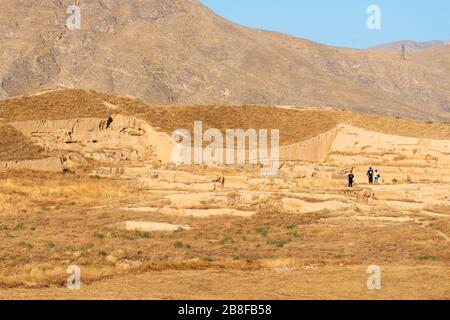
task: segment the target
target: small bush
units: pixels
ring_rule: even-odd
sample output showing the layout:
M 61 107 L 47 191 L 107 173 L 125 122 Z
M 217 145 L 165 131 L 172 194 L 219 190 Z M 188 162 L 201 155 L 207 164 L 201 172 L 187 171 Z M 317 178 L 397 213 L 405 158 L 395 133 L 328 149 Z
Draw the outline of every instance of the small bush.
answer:
M 108 253 L 106 251 L 102 250 L 100 252 L 99 250 L 99 255 L 103 257 L 104 257 L 108 256 Z
M 268 239 L 267 244 L 276 246 L 277 247 L 282 248 L 287 242 L 283 240 L 277 239 L 275 240 L 269 240 Z
M 436 257 L 432 255 L 426 254 L 422 254 L 417 256 L 418 259 L 423 261 L 430 260 L 436 260 Z
M 233 239 L 231 237 L 227 236 L 221 240 L 220 243 L 222 245 L 223 245 L 229 242 L 233 242 Z
M 204 235 L 203 233 L 197 233 L 194 237 L 196 240 L 201 239 L 205 236 Z
M 20 248 L 21 247 L 26 249 L 30 249 L 29 250 L 33 248 L 33 245 L 29 243 L 22 241 L 19 243 Z
M 142 238 L 147 239 L 151 238 L 151 234 L 148 232 L 137 232 L 136 235 L 138 238 Z
M 50 249 L 55 247 L 55 244 L 53 242 L 49 241 L 47 241 L 44 246 L 46 249 Z
M 22 223 L 20 223 L 16 225 L 13 230 L 15 231 L 24 230 L 25 228 L 24 224 Z
M 181 241 L 177 241 L 174 243 L 174 247 L 178 249 L 183 248 L 183 243 Z
M 105 237 L 106 236 L 102 233 L 96 232 L 94 233 L 94 237 L 95 237 L 99 239 L 104 239 Z
M 122 237 L 127 240 L 136 240 L 140 238 L 144 239 L 148 239 L 151 238 L 151 233 L 147 232 L 136 232 L 132 234 L 124 234 Z

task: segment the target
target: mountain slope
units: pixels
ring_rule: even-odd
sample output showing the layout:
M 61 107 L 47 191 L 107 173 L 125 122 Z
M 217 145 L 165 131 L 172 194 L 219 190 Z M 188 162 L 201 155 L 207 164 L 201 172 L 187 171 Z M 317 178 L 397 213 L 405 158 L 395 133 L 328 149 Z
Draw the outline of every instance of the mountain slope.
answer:
M 401 61 L 397 53 L 352 50 L 329 47 L 286 35 L 243 27 L 218 16 L 195 0 L 94 0 L 81 2 L 82 30 L 68 30 L 65 26 L 67 6 L 73 2 L 62 0 L 1 0 L 0 5 L 0 98 L 59 87 L 88 89 L 120 95 L 130 95 L 152 103 L 175 104 L 211 104 L 218 103 L 237 104 L 241 103 L 346 107 L 354 110 L 435 119 L 450 119 L 450 50 L 449 46 L 432 49 L 429 55 L 411 54 L 406 61 Z
M 402 46 L 405 45 L 406 51 L 416 51 L 433 48 L 442 46 L 446 45 L 450 45 L 450 41 L 433 40 L 429 41 L 419 42 L 408 40 L 404 41 L 399 41 L 387 43 L 370 48 L 374 50 L 379 50 L 394 51 L 399 52 L 402 50 Z

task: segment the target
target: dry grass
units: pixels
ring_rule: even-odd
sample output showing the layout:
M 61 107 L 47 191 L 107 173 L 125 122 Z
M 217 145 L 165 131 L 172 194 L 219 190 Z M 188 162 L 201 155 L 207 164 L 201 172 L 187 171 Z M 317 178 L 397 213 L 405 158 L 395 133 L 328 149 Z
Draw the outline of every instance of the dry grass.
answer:
M 0 213 L 10 212 L 10 210 L 17 210 L 18 206 L 22 208 L 31 207 L 38 205 L 43 206 L 70 205 L 83 206 L 94 206 L 100 203 L 110 203 L 112 204 L 130 199 L 129 188 L 123 185 L 110 181 L 98 179 L 94 177 L 66 176 L 62 174 L 53 174 L 35 173 L 28 177 L 21 174 L 9 176 L 5 173 L 0 176 L 0 200 Z
M 106 107 L 103 102 L 108 100 L 109 95 L 99 94 L 91 91 L 75 90 L 64 90 L 60 91 L 55 91 L 47 93 L 41 95 L 23 96 L 4 100 L 0 100 L 0 117 L 7 121 L 39 120 L 43 119 L 52 120 L 72 118 L 99 117 L 106 117 L 110 115 L 111 110 Z
M 343 266 L 320 266 L 316 268 L 303 268 L 299 270 L 280 269 L 271 271 L 201 270 L 174 270 L 151 272 L 143 274 L 118 277 L 89 285 L 82 284 L 81 290 L 69 290 L 62 288 L 18 290 L 0 290 L 0 299 L 141 299 L 205 299 L 216 300 L 255 299 L 259 300 L 326 299 L 448 299 L 450 295 L 449 288 L 444 285 L 450 283 L 450 277 L 444 267 L 430 266 L 409 266 L 385 265 L 381 266 L 382 276 L 382 290 L 368 290 L 366 285 L 367 279 L 367 265 Z
M 89 283 L 119 275 L 168 270 L 253 270 L 301 268 L 305 266 L 358 265 L 375 260 L 380 263 L 415 265 L 422 264 L 445 265 L 449 260 L 449 250 L 442 240 L 430 229 L 425 230 L 413 224 L 389 224 L 382 229 L 369 224 L 353 224 L 345 220 L 337 224 L 324 226 L 322 220 L 336 216 L 348 217 L 350 213 L 337 211 L 298 215 L 283 212 L 267 203 L 257 203 L 253 209 L 258 211 L 258 215 L 246 219 L 235 217 L 192 218 L 124 211 L 119 208 L 132 204 L 145 203 L 161 199 L 162 195 L 124 181 L 97 179 L 84 176 L 68 176 L 60 174 L 18 173 L 0 174 L 0 285 L 10 287 L 62 285 L 67 276 L 65 269 L 72 264 L 79 265 L 83 271 L 84 282 Z M 120 223 L 128 220 L 161 222 L 193 226 L 190 231 L 140 233 L 125 231 L 117 227 Z M 330 188 L 329 181 L 319 180 L 316 188 Z M 421 256 L 433 256 L 433 260 L 421 260 Z M 307 188 L 300 186 L 297 191 L 309 192 Z M 446 225 L 436 225 L 446 232 Z
M 259 262 L 259 263 L 263 269 L 270 269 L 278 271 L 291 271 L 301 269 L 314 269 L 316 265 L 305 265 L 303 261 L 297 258 L 289 257 L 291 258 L 264 259 L 260 261 Z
M 29 159 L 38 159 L 46 157 L 48 155 L 43 148 L 32 143 L 29 138 L 26 137 L 14 128 L 8 125 L 4 125 L 0 124 L 0 161 L 18 160 Z

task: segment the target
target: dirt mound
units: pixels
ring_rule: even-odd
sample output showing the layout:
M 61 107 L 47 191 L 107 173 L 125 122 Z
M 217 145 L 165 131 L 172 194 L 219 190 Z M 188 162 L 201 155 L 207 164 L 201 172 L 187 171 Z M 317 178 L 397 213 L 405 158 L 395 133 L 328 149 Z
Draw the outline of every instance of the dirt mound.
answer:
M 432 123 L 415 120 L 365 114 L 341 110 L 308 108 L 292 108 L 273 106 L 178 106 L 167 107 L 148 105 L 138 100 L 79 90 L 58 90 L 30 96 L 18 97 L 0 101 L 0 117 L 4 121 L 3 129 L 4 134 L 2 160 L 38 159 L 54 151 L 76 151 L 98 160 L 151 159 L 145 154 L 155 154 L 157 159 L 167 162 L 170 158 L 171 133 L 177 129 L 186 129 L 193 133 L 193 121 L 203 121 L 203 131 L 212 128 L 217 128 L 225 134 L 226 129 L 280 129 L 281 159 L 288 160 L 319 161 L 331 151 L 345 162 L 344 153 L 353 152 L 353 157 L 363 154 L 383 155 L 389 157 L 390 150 L 400 143 L 411 145 L 406 150 L 407 155 L 397 154 L 392 156 L 411 158 L 413 151 L 418 161 L 437 158 L 443 161 L 448 158 L 446 154 L 447 143 L 435 139 L 450 139 L 450 124 Z M 100 149 L 108 151 L 98 154 Z
M 0 117 L 6 121 L 43 120 L 54 120 L 75 118 L 96 117 L 106 117 L 113 113 L 105 104 L 105 101 L 114 104 L 119 102 L 126 108 L 126 102 L 131 103 L 139 103 L 131 99 L 126 99 L 116 98 L 108 95 L 95 92 L 80 90 L 57 90 L 36 95 L 22 96 L 12 98 L 4 100 L 0 100 Z
M 0 125 L 0 161 L 18 160 L 29 159 L 40 159 L 46 157 L 48 154 L 43 147 L 39 146 L 35 144 L 27 137 L 21 133 L 13 127 L 9 125 Z
M 211 128 L 226 129 L 230 128 L 255 129 L 262 128 L 266 129 L 279 128 L 283 145 L 309 139 L 335 127 L 341 123 L 373 131 L 404 136 L 440 139 L 450 138 L 450 124 L 428 122 L 404 118 L 353 112 L 343 110 L 312 108 L 290 108 L 262 105 L 246 105 L 238 106 L 220 105 L 160 106 L 144 103 L 138 100 L 90 91 L 68 89 L 47 92 L 42 94 L 17 97 L 4 100 L 0 100 L 0 118 L 7 122 L 30 120 L 54 120 L 76 118 L 98 117 L 103 118 L 115 114 L 132 115 L 146 120 L 154 127 L 164 132 L 171 133 L 176 129 L 181 128 L 192 129 L 194 120 L 202 121 L 205 129 Z

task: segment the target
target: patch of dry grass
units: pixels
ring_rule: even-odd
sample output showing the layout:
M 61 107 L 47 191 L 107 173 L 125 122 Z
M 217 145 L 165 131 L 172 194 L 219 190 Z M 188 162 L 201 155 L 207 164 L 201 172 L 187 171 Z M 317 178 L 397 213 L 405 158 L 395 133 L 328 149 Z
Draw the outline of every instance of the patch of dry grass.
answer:
M 109 95 L 102 94 L 90 91 L 76 90 L 59 90 L 40 95 L 22 96 L 4 100 L 0 100 L 0 117 L 7 121 L 39 120 L 44 119 L 52 120 L 72 118 L 99 117 L 107 117 L 111 114 L 111 110 L 104 105 L 104 101 L 109 101 Z
M 50 174 L 38 173 L 34 176 L 25 177 L 23 176 L 9 177 L 5 174 L 0 179 L 0 213 L 7 212 L 11 210 L 16 211 L 18 202 L 21 207 L 41 205 L 42 206 L 60 205 L 85 206 L 93 206 L 100 203 L 108 203 L 113 204 L 122 201 L 130 199 L 129 188 L 125 185 L 119 184 L 111 181 L 84 176 L 66 176 L 62 174 Z
M 48 154 L 43 148 L 32 143 L 32 141 L 14 128 L 8 125 L 4 125 L 0 124 L 0 161 L 20 160 L 27 159 L 40 159 L 46 157 Z

